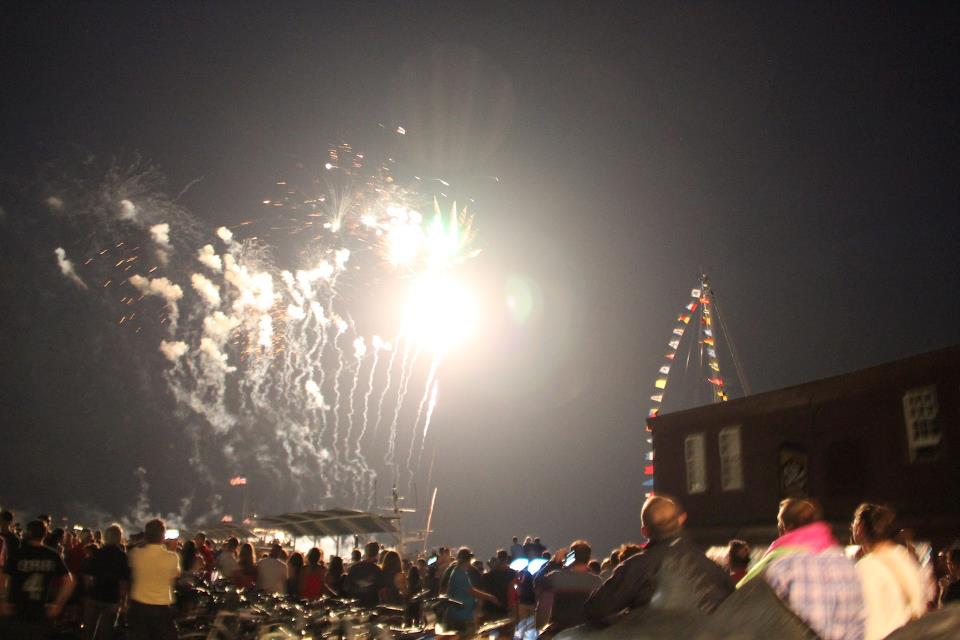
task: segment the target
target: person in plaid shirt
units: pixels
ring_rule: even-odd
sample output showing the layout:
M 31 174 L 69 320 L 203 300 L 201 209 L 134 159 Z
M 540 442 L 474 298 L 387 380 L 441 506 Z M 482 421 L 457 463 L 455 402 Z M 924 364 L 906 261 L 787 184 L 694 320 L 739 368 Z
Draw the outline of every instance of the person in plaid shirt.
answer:
M 863 640 L 865 633 L 865 606 L 861 583 L 853 562 L 848 559 L 832 534 L 828 525 L 822 521 L 822 510 L 814 500 L 789 498 L 781 502 L 778 517 L 779 538 L 773 542 L 764 556 L 744 578 L 738 586 L 761 574 L 790 609 L 825 640 Z

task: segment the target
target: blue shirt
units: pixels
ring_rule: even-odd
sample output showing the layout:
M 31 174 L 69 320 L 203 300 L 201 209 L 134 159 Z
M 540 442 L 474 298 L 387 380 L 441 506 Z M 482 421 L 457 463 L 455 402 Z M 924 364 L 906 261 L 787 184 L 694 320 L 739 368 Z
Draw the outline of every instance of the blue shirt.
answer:
M 451 604 L 447 611 L 447 615 L 450 619 L 458 621 L 468 621 L 473 619 L 474 613 L 476 606 L 476 601 L 471 590 L 473 586 L 470 577 L 469 572 L 458 566 L 451 575 L 447 591 L 447 596 L 452 599 L 463 603 L 463 607 Z

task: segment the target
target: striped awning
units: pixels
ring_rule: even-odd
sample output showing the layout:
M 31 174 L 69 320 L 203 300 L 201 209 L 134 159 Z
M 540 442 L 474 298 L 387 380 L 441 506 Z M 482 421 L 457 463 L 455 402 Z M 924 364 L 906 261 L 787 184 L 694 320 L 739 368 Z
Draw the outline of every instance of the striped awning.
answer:
M 283 530 L 294 536 L 318 537 L 360 535 L 383 533 L 398 535 L 397 518 L 392 516 L 383 516 L 367 512 L 347 509 L 331 509 L 319 511 L 309 511 L 257 517 L 254 521 L 255 527 Z
M 235 537 L 242 540 L 248 539 L 256 537 L 254 533 L 250 531 L 250 526 L 227 522 L 217 522 L 206 525 L 194 527 L 191 533 L 191 537 L 196 535 L 197 533 L 202 532 L 211 540 L 224 540 L 231 537 Z

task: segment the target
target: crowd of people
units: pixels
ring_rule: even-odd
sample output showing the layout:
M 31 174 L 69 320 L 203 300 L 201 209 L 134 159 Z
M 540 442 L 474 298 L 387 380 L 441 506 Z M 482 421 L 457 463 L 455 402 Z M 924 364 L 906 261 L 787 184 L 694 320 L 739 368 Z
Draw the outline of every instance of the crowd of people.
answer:
M 524 620 L 544 638 L 580 624 L 611 625 L 625 612 L 650 605 L 661 586 L 682 571 L 685 587 L 677 591 L 688 605 L 709 614 L 736 590 L 753 581 L 764 581 L 790 611 L 826 640 L 876 640 L 937 608 L 960 600 L 960 547 L 949 548 L 922 566 L 910 544 L 897 536 L 894 510 L 881 505 L 863 503 L 852 516 L 851 535 L 859 550 L 855 558 L 847 557 L 814 499 L 784 499 L 777 514 L 778 536 L 763 553 L 754 554 L 746 542 L 734 539 L 720 560 L 710 558 L 684 535 L 686 514 L 677 500 L 660 495 L 646 500 L 640 516 L 645 545 L 625 543 L 599 561 L 585 539 L 551 552 L 538 538 L 514 539 L 508 549 L 500 549 L 484 563 L 467 547 L 438 549 L 409 559 L 373 540 L 352 551 L 350 558 L 325 557 L 321 548 L 311 548 L 305 555 L 276 542 L 259 548 L 231 537 L 217 546 L 202 532 L 187 540 L 167 540 L 165 522 L 156 518 L 126 540 L 122 526 L 113 523 L 103 531 L 52 529 L 50 518 L 43 515 L 20 526 L 9 511 L 0 511 L 0 613 L 3 638 L 41 638 L 57 625 L 77 629 L 88 639 L 110 639 L 121 625 L 129 638 L 177 638 L 176 619 L 191 609 L 191 587 L 203 580 L 227 579 L 237 588 L 311 601 L 326 597 L 352 599 L 365 608 L 386 605 L 400 611 L 409 625 L 419 621 L 423 600 L 446 596 L 444 627 L 470 638 L 481 622 L 506 618 Z

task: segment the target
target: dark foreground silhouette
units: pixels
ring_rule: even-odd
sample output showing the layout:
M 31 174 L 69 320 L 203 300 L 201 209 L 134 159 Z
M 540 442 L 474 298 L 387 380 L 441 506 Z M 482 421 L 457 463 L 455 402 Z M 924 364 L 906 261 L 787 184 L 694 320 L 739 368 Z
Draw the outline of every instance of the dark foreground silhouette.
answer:
M 819 637 L 801 620 L 789 610 L 763 580 L 752 580 L 727 598 L 712 614 L 707 615 L 691 604 L 690 594 L 681 578 L 665 585 L 660 584 L 649 606 L 636 609 L 605 627 L 582 626 L 567 630 L 557 635 L 557 640 L 755 640 L 814 640 Z M 887 640 L 937 640 L 960 639 L 960 603 L 928 614 L 891 634 Z

